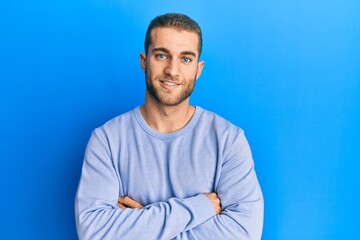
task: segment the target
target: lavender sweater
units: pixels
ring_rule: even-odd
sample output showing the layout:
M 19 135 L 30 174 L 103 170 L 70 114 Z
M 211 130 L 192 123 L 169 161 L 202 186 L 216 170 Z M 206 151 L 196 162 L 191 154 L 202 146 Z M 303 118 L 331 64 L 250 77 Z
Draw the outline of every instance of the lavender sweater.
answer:
M 157 132 L 148 126 L 138 107 L 111 120 L 93 131 L 87 146 L 75 202 L 75 212 L 78 235 L 80 239 L 128 239 L 133 240 L 144 239 L 148 240 L 173 239 L 260 239 L 263 225 L 263 196 L 255 172 L 251 152 L 243 131 L 217 115 L 198 107 L 190 122 L 181 130 L 167 134 Z M 118 196 L 129 196 L 143 205 L 143 209 L 122 209 L 117 206 Z M 202 193 L 216 192 L 221 200 L 222 212 L 217 216 L 211 202 Z

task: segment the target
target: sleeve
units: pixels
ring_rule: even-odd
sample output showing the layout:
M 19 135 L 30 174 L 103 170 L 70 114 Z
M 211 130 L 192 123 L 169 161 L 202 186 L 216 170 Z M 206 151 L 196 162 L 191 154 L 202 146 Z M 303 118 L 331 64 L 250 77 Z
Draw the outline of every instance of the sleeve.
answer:
M 172 198 L 165 202 L 158 202 L 149 205 L 140 210 L 136 209 L 122 209 L 117 206 L 118 195 L 121 184 L 121 176 L 118 176 L 113 164 L 109 146 L 104 135 L 95 130 L 92 134 L 86 149 L 81 176 L 75 200 L 75 213 L 77 230 L 79 239 L 157 239 L 170 239 L 177 236 L 182 232 L 189 230 L 206 221 L 216 215 L 211 203 L 206 197 L 201 194 L 186 199 Z
M 241 131 L 230 148 L 225 158 L 216 191 L 221 200 L 222 208 L 221 214 L 212 218 L 188 232 L 188 234 L 193 235 L 198 239 L 226 239 L 257 240 L 261 238 L 263 223 L 263 197 L 254 168 L 254 164 L 250 148 L 243 131 Z

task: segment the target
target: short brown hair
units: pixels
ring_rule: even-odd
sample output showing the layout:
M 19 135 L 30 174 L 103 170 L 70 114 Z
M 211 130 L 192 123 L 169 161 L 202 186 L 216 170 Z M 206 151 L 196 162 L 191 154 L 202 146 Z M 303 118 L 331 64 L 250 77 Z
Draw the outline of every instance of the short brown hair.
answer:
M 183 14 L 175 13 L 166 13 L 168 14 L 161 15 L 154 18 L 150 23 L 147 30 L 144 44 L 145 46 L 145 52 L 147 55 L 149 45 L 151 45 L 151 32 L 154 28 L 161 27 L 170 27 L 181 30 L 185 30 L 187 31 L 196 33 L 198 36 L 198 49 L 199 57 L 200 57 L 202 49 L 202 33 L 201 29 L 197 23 L 194 20 L 187 16 Z

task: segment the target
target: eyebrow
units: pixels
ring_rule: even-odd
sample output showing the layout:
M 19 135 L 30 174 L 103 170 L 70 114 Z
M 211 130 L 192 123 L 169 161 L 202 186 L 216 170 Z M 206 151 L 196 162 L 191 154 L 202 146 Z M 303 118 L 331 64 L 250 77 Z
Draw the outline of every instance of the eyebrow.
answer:
M 157 51 L 165 52 L 166 53 L 170 53 L 170 51 L 168 49 L 161 47 L 157 48 L 154 48 L 152 51 L 153 53 Z M 191 51 L 185 51 L 181 52 L 181 55 L 191 55 L 195 57 L 197 57 L 196 53 Z
M 169 53 L 169 50 L 165 48 L 161 47 L 157 48 L 155 48 L 151 51 L 153 52 L 160 51 L 164 52 Z
M 196 53 L 195 53 L 191 51 L 184 51 L 180 53 L 183 55 L 191 55 L 195 57 L 197 57 Z

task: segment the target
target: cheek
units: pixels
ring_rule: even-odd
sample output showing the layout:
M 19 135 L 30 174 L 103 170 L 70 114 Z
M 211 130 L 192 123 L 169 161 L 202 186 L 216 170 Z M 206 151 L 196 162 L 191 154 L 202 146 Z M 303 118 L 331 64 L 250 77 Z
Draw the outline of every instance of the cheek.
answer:
M 146 66 L 148 67 L 148 71 L 152 73 L 152 75 L 157 75 L 162 73 L 163 69 L 162 65 L 158 63 L 154 64 L 156 63 L 150 63 Z
M 197 68 L 196 66 L 194 67 L 192 66 L 188 68 L 184 71 L 184 76 L 185 78 L 193 80 L 195 75 L 196 78 L 197 72 Z

